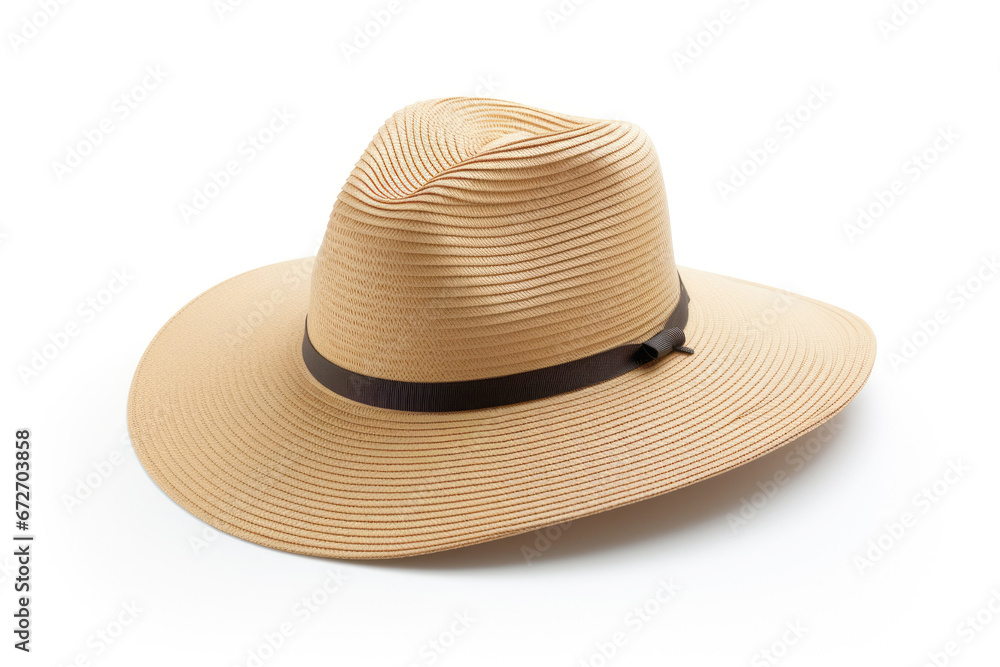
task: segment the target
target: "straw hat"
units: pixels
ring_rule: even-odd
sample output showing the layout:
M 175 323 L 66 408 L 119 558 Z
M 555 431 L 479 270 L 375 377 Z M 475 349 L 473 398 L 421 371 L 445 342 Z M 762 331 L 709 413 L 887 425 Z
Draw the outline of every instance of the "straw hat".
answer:
M 860 318 L 833 306 L 756 284 L 675 265 L 662 175 L 651 140 L 636 124 L 573 117 L 497 100 L 457 98 L 421 102 L 397 112 L 379 130 L 338 197 L 318 256 L 250 270 L 209 290 L 184 307 L 157 334 L 138 365 L 129 396 L 128 423 L 136 453 L 151 477 L 179 505 L 218 529 L 258 544 L 298 553 L 343 558 L 386 558 L 434 552 L 537 529 L 650 498 L 734 468 L 779 447 L 831 418 L 853 398 L 869 376 L 875 353 L 874 334 Z

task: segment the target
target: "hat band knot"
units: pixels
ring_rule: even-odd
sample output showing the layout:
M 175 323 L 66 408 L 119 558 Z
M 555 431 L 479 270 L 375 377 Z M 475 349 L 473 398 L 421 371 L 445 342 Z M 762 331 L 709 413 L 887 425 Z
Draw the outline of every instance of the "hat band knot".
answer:
M 645 342 L 641 344 L 639 352 L 637 352 L 648 356 L 648 361 L 654 360 L 673 351 L 677 351 L 686 354 L 693 354 L 694 350 L 689 347 L 684 347 L 685 337 L 683 329 L 676 327 L 673 327 L 664 329 Z
M 302 346 L 303 361 L 313 377 L 330 391 L 356 402 L 376 407 L 415 412 L 447 412 L 484 409 L 545 398 L 601 383 L 627 373 L 676 351 L 691 355 L 695 351 L 685 345 L 685 335 L 683 329 L 687 322 L 690 298 L 681 280 L 679 302 L 660 331 L 645 342 L 621 345 L 589 356 L 552 366 L 504 376 L 463 381 L 439 382 L 417 382 L 393 380 L 364 375 L 339 366 L 322 356 L 314 347 L 309 336 L 307 319 Z

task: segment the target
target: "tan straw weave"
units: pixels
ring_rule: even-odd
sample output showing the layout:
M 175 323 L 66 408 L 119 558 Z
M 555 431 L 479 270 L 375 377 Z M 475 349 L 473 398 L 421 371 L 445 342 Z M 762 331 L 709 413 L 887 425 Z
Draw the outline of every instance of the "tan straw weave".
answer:
M 872 332 L 861 319 L 836 307 L 742 281 L 688 269 L 679 270 L 691 299 L 686 335 L 694 355 L 673 354 L 599 385 L 524 403 L 471 411 L 416 413 L 358 404 L 323 387 L 306 369 L 300 347 L 307 313 L 312 344 L 324 358 L 351 371 L 383 379 L 435 382 L 488 378 L 548 367 L 655 335 L 681 298 L 660 168 L 650 138 L 634 124 L 564 116 L 498 100 L 455 98 L 419 103 L 399 111 L 379 130 L 338 197 L 319 256 L 256 269 L 216 286 L 187 305 L 161 329 L 138 366 L 129 400 L 129 427 L 137 454 L 154 481 L 181 506 L 219 529 L 259 544 L 300 553 L 347 558 L 389 558 L 443 550 L 536 529 L 655 496 L 738 466 L 791 440 L 833 416 L 858 392 L 870 373 L 876 348 Z

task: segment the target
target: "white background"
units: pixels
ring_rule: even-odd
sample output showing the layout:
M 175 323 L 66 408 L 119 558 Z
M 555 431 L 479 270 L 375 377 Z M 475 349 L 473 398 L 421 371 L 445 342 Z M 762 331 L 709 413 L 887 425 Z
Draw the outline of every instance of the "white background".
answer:
M 894 14 L 891 0 L 710 2 L 591 0 L 578 6 L 547 1 L 403 0 L 390 22 L 348 61 L 342 49 L 389 0 L 346 3 L 246 1 L 221 15 L 211 0 L 164 3 L 95 0 L 61 5 L 49 19 L 35 0 L 7 0 L 1 14 L 0 275 L 4 288 L 1 428 L 7 441 L 23 425 L 33 429 L 33 653 L 12 649 L 12 548 L 0 548 L 3 665 L 338 665 L 924 665 L 992 665 L 1000 654 L 1000 561 L 997 409 L 999 281 L 988 263 L 1000 247 L 996 203 L 1000 101 L 1000 5 L 986 1 L 902 3 L 912 14 Z M 840 305 L 866 318 L 878 335 L 879 357 L 868 385 L 821 439 L 798 441 L 819 451 L 803 466 L 791 446 L 735 471 L 661 498 L 572 524 L 549 542 L 534 534 L 427 557 L 380 563 L 338 562 L 290 555 L 213 533 L 169 500 L 146 476 L 127 443 L 124 407 L 133 370 L 148 341 L 173 313 L 204 289 L 251 268 L 314 253 L 339 188 L 376 129 L 396 109 L 423 98 L 476 94 L 501 97 L 565 113 L 637 121 L 655 140 L 666 179 L 678 263 L 784 288 Z M 186 221 L 180 210 L 232 158 L 242 169 L 199 214 Z M 284 107 L 295 119 L 249 161 L 239 147 Z M 844 230 L 898 178 L 902 193 L 853 240 Z M 67 174 L 58 167 L 103 121 L 112 130 Z M 98 638 L 134 602 L 139 615 L 108 645 Z M 251 657 L 285 622 L 293 632 L 259 664 Z M 718 190 L 736 168 L 755 172 L 725 199 Z M 778 142 L 761 167 L 740 165 L 771 138 Z M 12 499 L 2 499 L 0 540 L 13 533 Z M 310 594 L 326 601 L 306 618 L 295 605 Z M 321 591 L 330 571 L 347 580 L 333 595 Z M 661 580 L 680 587 L 666 603 L 656 602 Z M 43 350 L 50 357 L 36 375 L 21 376 Z M 117 270 L 128 276 L 123 290 L 105 293 Z M 804 121 L 790 134 L 781 123 L 797 109 Z M 73 323 L 78 331 L 56 351 L 52 342 Z M 625 641 L 609 659 L 600 655 L 617 633 Z M 12 476 L 14 450 L 7 445 L 0 470 Z M 88 314 L 87 300 L 110 297 L 100 313 Z M 651 611 L 642 621 L 631 610 L 646 603 Z M 886 531 L 911 516 L 898 538 Z M 913 168 L 925 150 L 934 163 Z M 979 631 L 965 620 L 981 610 Z

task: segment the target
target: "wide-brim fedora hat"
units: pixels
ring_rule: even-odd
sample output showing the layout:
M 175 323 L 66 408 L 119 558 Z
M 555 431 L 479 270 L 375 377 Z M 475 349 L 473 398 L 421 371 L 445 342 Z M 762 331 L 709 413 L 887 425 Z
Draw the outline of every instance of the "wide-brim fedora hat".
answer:
M 318 255 L 252 270 L 210 288 L 174 315 L 151 341 L 136 370 L 128 401 L 128 425 L 136 453 L 153 481 L 178 504 L 217 529 L 256 543 L 292 552 L 338 558 L 388 558 L 434 552 L 546 527 L 663 494 L 741 465 L 787 443 L 831 418 L 857 394 L 870 374 L 876 349 L 872 331 L 859 317 L 833 306 L 777 289 L 675 265 L 663 178 L 651 139 L 635 124 L 567 116 L 498 100 L 452 98 L 413 104 L 390 117 L 354 167 L 337 199 Z

